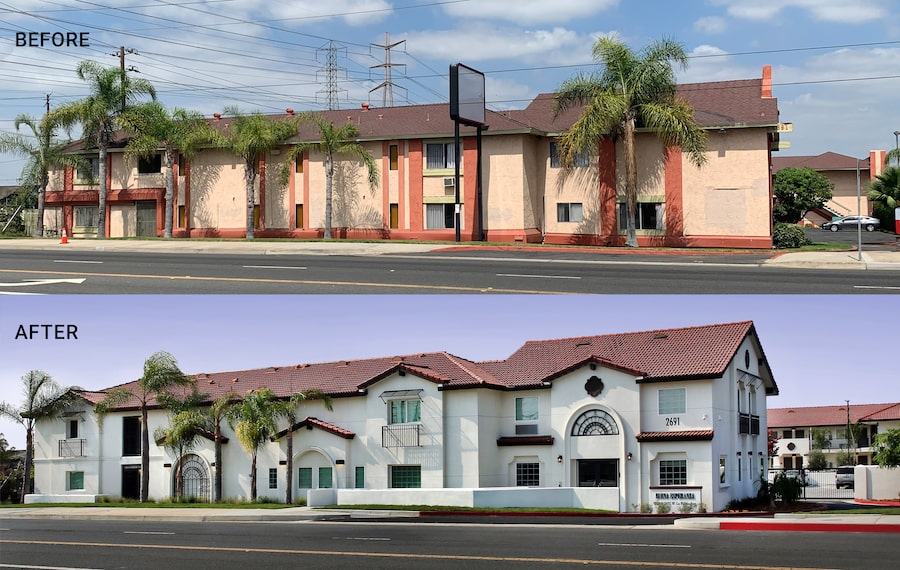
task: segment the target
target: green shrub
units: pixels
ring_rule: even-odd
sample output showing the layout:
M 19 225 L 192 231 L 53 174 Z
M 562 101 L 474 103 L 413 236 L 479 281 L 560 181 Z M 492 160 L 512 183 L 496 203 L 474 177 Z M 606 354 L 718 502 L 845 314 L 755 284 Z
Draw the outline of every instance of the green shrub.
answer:
M 811 243 L 806 237 L 803 228 L 797 224 L 776 223 L 774 228 L 773 239 L 773 246 L 777 249 L 785 249 L 802 247 Z
M 693 512 L 695 506 L 693 503 L 683 502 L 679 504 L 679 512 L 682 513 L 689 513 Z
M 656 507 L 656 512 L 659 514 L 668 514 L 671 510 L 671 506 L 669 503 L 659 502 L 655 502 L 654 504 Z

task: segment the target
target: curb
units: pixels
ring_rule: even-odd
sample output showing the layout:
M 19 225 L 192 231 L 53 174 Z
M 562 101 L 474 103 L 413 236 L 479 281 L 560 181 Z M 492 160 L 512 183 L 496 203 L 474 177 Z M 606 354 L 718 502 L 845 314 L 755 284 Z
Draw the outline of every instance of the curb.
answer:
M 738 521 L 721 521 L 719 525 L 719 530 L 768 531 L 822 532 L 841 532 L 845 533 L 852 532 L 877 533 L 900 533 L 900 524 L 843 523 L 786 522 Z

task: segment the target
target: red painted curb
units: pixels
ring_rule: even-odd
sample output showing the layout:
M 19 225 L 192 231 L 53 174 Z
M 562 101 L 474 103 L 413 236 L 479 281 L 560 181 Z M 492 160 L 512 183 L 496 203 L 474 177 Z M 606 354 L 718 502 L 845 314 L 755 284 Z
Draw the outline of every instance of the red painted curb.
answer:
M 873 500 L 857 499 L 853 501 L 858 504 L 871 505 L 881 506 L 888 507 L 900 507 L 900 501 L 889 501 Z
M 863 524 L 841 523 L 818 523 L 796 522 L 735 522 L 727 521 L 720 523 L 720 530 L 772 531 L 832 532 L 851 532 L 900 533 L 900 525 L 890 524 Z

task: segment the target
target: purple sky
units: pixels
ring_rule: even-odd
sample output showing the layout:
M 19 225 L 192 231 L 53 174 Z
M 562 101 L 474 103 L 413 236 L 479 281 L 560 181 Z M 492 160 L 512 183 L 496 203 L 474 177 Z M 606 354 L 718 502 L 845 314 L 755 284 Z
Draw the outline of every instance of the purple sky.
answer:
M 22 402 L 21 377 L 31 369 L 42 369 L 62 384 L 96 390 L 139 378 L 144 360 L 158 349 L 173 353 L 186 374 L 444 350 L 472 360 L 505 359 L 525 341 L 754 320 L 781 394 L 768 400 L 769 408 L 800 406 L 895 402 L 900 401 L 897 306 L 893 298 L 870 296 L 474 296 L 450 295 L 409 296 L 204 296 L 0 296 L 0 400 L 18 405 Z M 19 324 L 76 324 L 78 340 L 14 340 Z M 0 431 L 15 448 L 24 449 L 24 431 L 16 424 L 0 419 Z

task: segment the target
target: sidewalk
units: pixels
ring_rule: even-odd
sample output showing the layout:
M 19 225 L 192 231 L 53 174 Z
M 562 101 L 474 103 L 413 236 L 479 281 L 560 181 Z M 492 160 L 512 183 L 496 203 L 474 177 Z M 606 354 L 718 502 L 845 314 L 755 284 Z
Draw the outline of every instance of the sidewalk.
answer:
M 318 255 L 368 256 L 377 255 L 396 255 L 431 252 L 471 250 L 552 252 L 552 248 L 531 246 L 525 244 L 506 247 L 488 246 L 452 242 L 431 244 L 387 241 L 378 242 L 316 241 L 304 241 L 188 240 L 184 239 L 162 240 L 123 240 L 119 239 L 97 240 L 70 239 L 67 244 L 61 244 L 59 239 L 24 238 L 0 240 L 0 250 L 34 250 L 67 252 L 92 251 L 179 253 L 201 254 Z M 773 255 L 759 265 L 769 267 L 786 267 L 820 269 L 900 270 L 900 251 L 864 251 L 861 256 L 855 251 L 781 253 L 766 251 L 750 252 Z M 656 249 L 651 250 L 612 248 L 565 248 L 566 253 L 579 253 L 587 256 L 599 254 L 668 255 L 667 251 Z M 694 255 L 717 256 L 737 255 L 733 252 L 719 252 L 699 251 Z M 690 251 L 672 250 L 671 255 L 693 255 Z
M 296 507 L 281 509 L 156 508 L 91 507 L 37 507 L 33 508 L 0 508 L 0 521 L 16 519 L 87 520 L 114 520 L 176 522 L 280 522 L 319 521 L 337 518 L 368 519 L 406 519 L 412 522 L 420 517 L 419 511 L 334 509 L 315 509 L 307 507 Z M 900 516 L 857 514 L 848 515 L 832 514 L 785 513 L 774 517 L 737 515 L 697 516 L 681 518 L 674 521 L 674 529 L 699 530 L 792 531 L 900 533 Z M 472 517 L 482 517 L 483 513 L 471 512 Z M 540 512 L 529 516 L 540 517 Z M 553 520 L 560 519 L 554 512 Z

